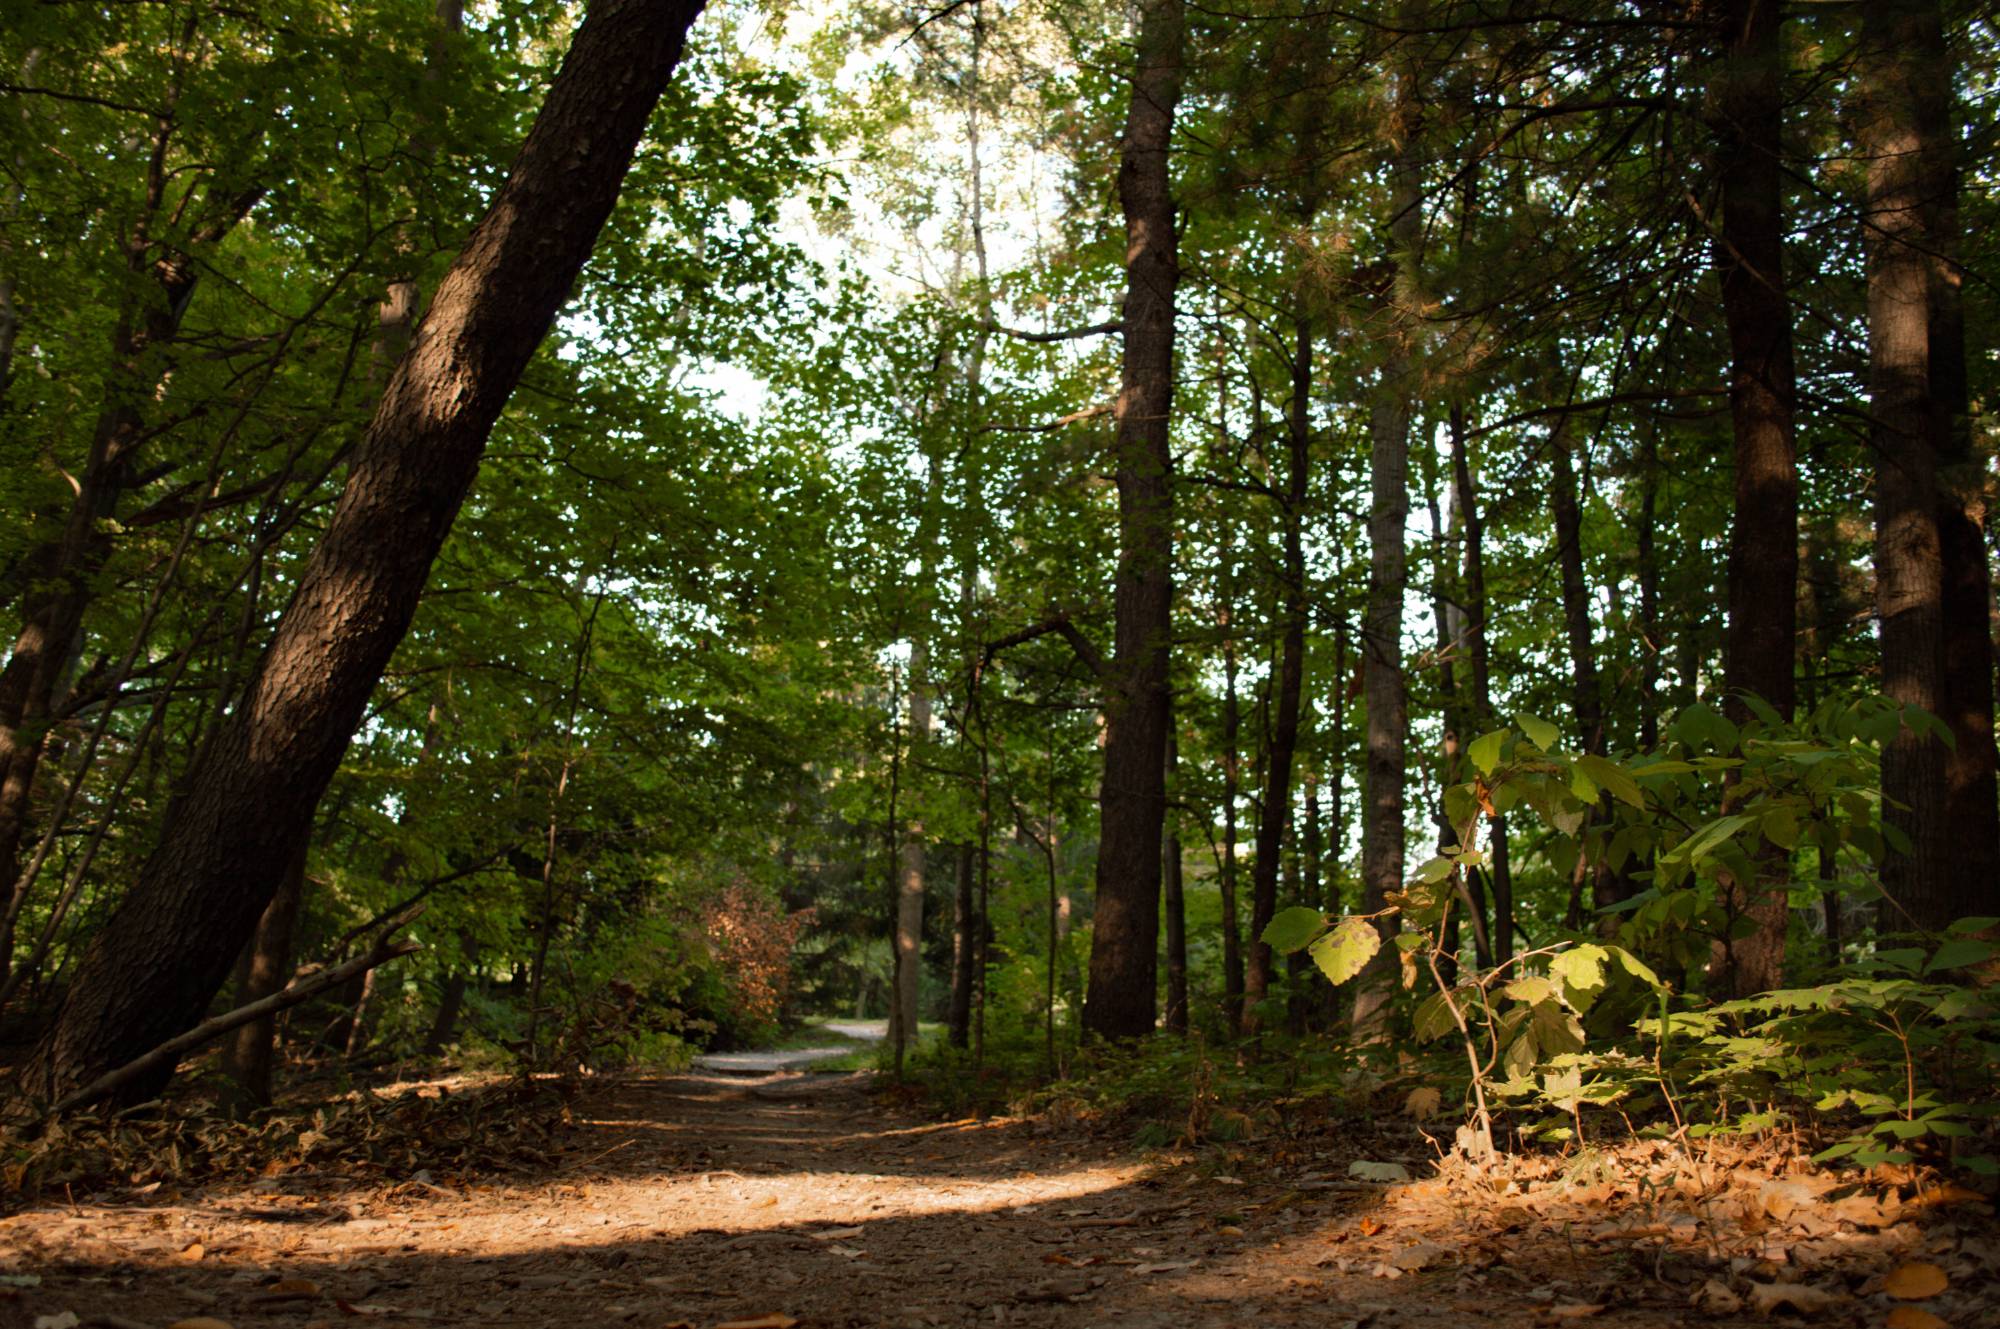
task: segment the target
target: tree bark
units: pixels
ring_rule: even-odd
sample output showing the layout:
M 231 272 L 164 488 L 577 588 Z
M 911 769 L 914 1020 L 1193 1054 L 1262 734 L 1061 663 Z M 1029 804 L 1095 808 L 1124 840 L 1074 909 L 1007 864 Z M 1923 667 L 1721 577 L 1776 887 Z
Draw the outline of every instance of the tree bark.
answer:
M 1178 260 L 1169 161 L 1175 110 L 1181 94 L 1184 35 L 1183 0 L 1145 0 L 1140 11 L 1133 89 L 1122 151 L 1119 191 L 1126 224 L 1127 266 L 1121 390 L 1117 405 L 1116 480 L 1119 496 L 1120 550 L 1115 589 L 1115 649 L 1104 696 L 1106 729 L 1096 884 L 1096 910 L 1083 1026 L 1101 1037 L 1133 1037 L 1150 1032 L 1155 1024 L 1161 833 L 1164 821 L 1172 588 L 1172 510 L 1170 433 Z
M 1871 443 L 1875 456 L 1875 555 L 1883 692 L 1937 715 L 1953 734 L 1952 746 L 1906 728 L 1882 752 L 1884 818 L 1911 839 L 1908 855 L 1891 852 L 1883 865 L 1884 927 L 1939 929 L 1957 917 L 1984 912 L 2000 894 L 2000 814 L 1995 800 L 1990 592 L 1978 467 L 1966 425 L 1966 368 L 1957 264 L 1957 176 L 1950 87 L 1953 73 L 1936 0 L 1887 0 L 1864 11 L 1864 110 L 1859 138 L 1868 163 L 1867 240 L 1869 292 Z
M 294 923 L 302 900 L 306 863 L 306 842 L 301 842 L 278 890 L 264 910 L 246 955 L 247 960 L 236 995 L 237 1006 L 249 1005 L 281 990 L 290 978 Z M 272 1099 L 272 1075 L 276 1023 L 274 1012 L 241 1026 L 223 1046 L 222 1070 L 234 1081 L 243 1100 L 258 1107 L 268 1106 Z
M 1467 448 L 1464 409 L 1454 405 L 1449 420 L 1455 498 L 1465 538 L 1464 565 L 1465 602 L 1467 617 L 1467 652 L 1473 681 L 1469 702 L 1472 730 L 1484 732 L 1492 727 L 1487 596 L 1484 577 L 1483 524 Z M 1490 887 L 1492 964 L 1503 965 L 1512 960 L 1514 929 L 1512 883 L 1505 818 L 1491 818 L 1488 840 L 1490 872 L 1484 874 Z
M 58 1020 L 22 1072 L 25 1089 L 52 1099 L 160 1043 L 197 1021 L 274 892 L 360 719 L 374 685 L 410 623 L 431 565 L 471 484 L 492 425 L 568 295 L 615 201 L 634 150 L 680 53 L 701 0 L 595 0 L 505 183 L 447 274 L 381 399 L 328 525 L 226 731 L 195 763 L 136 882 L 81 961 Z M 162 1066 L 120 1087 L 125 1102 L 149 1098 L 172 1072 Z
M 1166 1028 L 1184 1034 L 1188 1027 L 1188 966 L 1182 847 L 1176 819 L 1170 814 L 1163 839 L 1163 906 L 1167 961 L 1167 1005 L 1164 1020 Z M 1178 766 L 1178 741 L 1170 716 L 1168 739 L 1167 782 L 1170 797 L 1177 794 Z
M 1730 399 L 1735 467 L 1734 512 L 1729 551 L 1725 683 L 1738 719 L 1748 714 L 1736 696 L 1755 693 L 1786 719 L 1794 710 L 1798 552 L 1798 487 L 1794 442 L 1795 373 L 1791 319 L 1782 261 L 1784 221 L 1781 198 L 1783 81 L 1782 14 L 1778 0 L 1725 0 L 1720 13 L 1721 60 L 1716 75 L 1716 162 L 1721 186 L 1722 218 L 1715 249 L 1730 350 Z M 1783 972 L 1788 865 L 1777 855 L 1759 860 L 1758 881 L 1726 884 L 1729 912 L 1756 920 L 1752 936 L 1722 945 L 1725 982 L 1739 996 L 1778 987 Z
M 1420 162 L 1417 155 L 1418 73 L 1412 60 L 1397 71 L 1397 141 L 1390 159 L 1390 233 L 1397 273 L 1389 299 L 1388 339 L 1371 408 L 1370 437 L 1369 596 L 1362 638 L 1366 716 L 1362 844 L 1363 913 L 1385 909 L 1388 895 L 1403 887 L 1407 704 L 1402 648 L 1403 606 L 1407 583 L 1408 459 L 1416 389 L 1409 342 L 1417 333 L 1411 312 L 1422 233 Z M 1362 1038 L 1380 1037 L 1394 958 L 1386 946 L 1357 980 L 1351 1027 Z

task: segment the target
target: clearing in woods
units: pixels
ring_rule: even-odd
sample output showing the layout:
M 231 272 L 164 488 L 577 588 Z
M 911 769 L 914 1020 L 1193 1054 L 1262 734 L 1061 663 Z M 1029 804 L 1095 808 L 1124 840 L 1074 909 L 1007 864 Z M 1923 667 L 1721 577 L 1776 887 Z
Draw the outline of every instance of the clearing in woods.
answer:
M 1774 1313 L 1824 1325 L 1992 1325 L 2000 1257 L 1987 1207 L 1965 1192 L 1900 1203 L 1821 1174 L 1788 1175 L 1780 1155 L 1709 1169 L 1650 1144 L 1496 1178 L 1429 1178 L 1436 1157 L 1418 1127 L 1402 1120 L 1330 1135 L 1143 1156 L 1078 1124 L 1018 1119 L 937 1123 L 882 1107 L 865 1076 L 697 1074 L 595 1082 L 576 1102 L 564 1148 L 542 1166 L 361 1184 L 330 1164 L 176 1194 L 156 1189 L 42 1203 L 0 1223 L 1 1324 L 28 1326 L 255 1326 L 568 1324 L 821 1326 L 1122 1325 L 1532 1326 L 1574 1319 L 1602 1325 L 1754 1324 Z M 1409 1184 L 1355 1177 L 1355 1161 L 1408 1168 Z M 1935 1282 L 1931 1294 L 1899 1302 L 1893 1294 Z M 1924 1308 L 1939 1320 L 1887 1319 Z

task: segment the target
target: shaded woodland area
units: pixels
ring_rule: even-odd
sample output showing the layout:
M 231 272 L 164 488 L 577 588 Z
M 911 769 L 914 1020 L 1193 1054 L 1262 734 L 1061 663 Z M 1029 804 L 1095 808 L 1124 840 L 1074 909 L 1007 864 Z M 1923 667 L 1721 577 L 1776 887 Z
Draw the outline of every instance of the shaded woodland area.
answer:
M 1357 8 L 966 0 L 944 5 L 404 0 L 12 0 L 0 41 L 0 1038 L 10 1072 L 4 1179 L 18 1197 L 153 1175 L 116 1150 L 80 1163 L 60 1122 L 250 1122 L 207 1154 L 224 1173 L 313 1152 L 341 1095 L 447 1073 L 535 1087 L 776 1043 L 812 1016 L 888 1017 L 882 1060 L 905 1104 L 1082 1115 L 1156 1147 L 1291 1137 L 1301 1122 L 1420 1121 L 1455 1167 L 1714 1141 L 1980 1204 L 2000 1168 L 1994 530 L 2000 343 L 2000 30 L 1981 4 L 1410 0 Z M 397 1165 L 436 1190 L 423 1141 Z

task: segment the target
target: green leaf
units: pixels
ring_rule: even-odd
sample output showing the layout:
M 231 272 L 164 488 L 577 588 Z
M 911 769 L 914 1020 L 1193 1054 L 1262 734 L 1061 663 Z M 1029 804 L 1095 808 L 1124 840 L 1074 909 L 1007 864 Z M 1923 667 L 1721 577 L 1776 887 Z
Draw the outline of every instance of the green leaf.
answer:
M 1645 806 L 1645 797 L 1640 787 L 1622 767 L 1606 758 L 1592 754 L 1583 754 L 1576 759 L 1577 766 L 1586 772 L 1595 783 L 1621 802 L 1642 810 Z
M 1985 961 L 1993 957 L 2000 948 L 1989 942 L 1974 937 L 1956 937 L 1943 942 L 1923 970 L 1927 974 L 1943 970 L 1960 968 Z
M 1311 944 L 1309 953 L 1314 961 L 1332 983 L 1339 985 L 1357 976 L 1380 949 L 1382 940 L 1373 921 L 1348 915 L 1342 918 L 1333 929 Z
M 2000 918 L 1990 917 L 1968 917 L 1954 921 L 1947 926 L 1947 932 L 1960 935 L 1979 933 L 2000 926 Z
M 1276 914 L 1266 926 L 1261 935 L 1262 942 L 1282 954 L 1290 954 L 1306 947 L 1325 930 L 1326 920 L 1320 911 L 1304 907 L 1290 907 Z
M 1535 716 L 1527 714 L 1518 714 L 1513 717 L 1515 723 L 1530 741 L 1546 752 L 1553 749 L 1559 741 L 1560 733 L 1556 726 Z
M 1552 1000 L 1556 994 L 1555 986 L 1547 978 L 1531 975 L 1508 982 L 1502 990 L 1505 996 L 1532 1006 L 1536 1004 Z
M 1442 881 L 1450 876 L 1455 866 L 1454 860 L 1444 856 L 1438 856 L 1430 859 L 1418 867 L 1412 880 L 1428 884 Z
M 1549 967 L 1550 977 L 1562 983 L 1564 999 L 1577 1011 L 1586 1012 L 1609 983 L 1604 966 L 1609 954 L 1604 946 L 1586 943 L 1555 956 Z
M 1468 750 L 1469 758 L 1482 775 L 1490 775 L 1499 766 L 1503 744 L 1508 732 L 1504 730 L 1497 730 L 1482 735 L 1473 741 Z

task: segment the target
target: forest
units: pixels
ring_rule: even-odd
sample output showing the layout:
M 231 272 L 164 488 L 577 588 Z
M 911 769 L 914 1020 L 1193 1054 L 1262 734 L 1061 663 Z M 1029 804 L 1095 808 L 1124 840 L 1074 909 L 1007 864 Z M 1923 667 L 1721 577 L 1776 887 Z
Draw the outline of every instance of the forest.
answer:
M 335 1294 L 172 1284 L 173 1262 L 254 1244 L 195 1236 L 153 1277 L 32 1225 L 89 1205 L 107 1233 L 208 1186 L 328 1206 L 334 1185 L 435 1204 L 511 1167 L 583 1195 L 573 1159 L 641 1119 L 682 1143 L 591 1184 L 716 1189 L 735 1104 L 870 1127 L 890 1151 L 952 1119 L 941 1176 L 1056 1176 L 1056 1139 L 1096 1141 L 1120 1199 L 1064 1221 L 1121 1242 L 1189 1223 L 1212 1245 L 1082 1281 L 1005 1306 L 984 1291 L 908 1323 L 1063 1322 L 1078 1299 L 1144 1324 L 1149 1297 L 1268 1305 L 1370 1269 L 1330 1256 L 1253 1293 L 1199 1293 L 1219 1240 L 1359 1220 L 1394 1278 L 1543 1269 L 1543 1247 L 1454 1262 L 1423 1209 L 1598 1184 L 1600 1208 L 1733 1198 L 1676 1282 L 1666 1218 L 1645 1258 L 1678 1309 L 1926 1329 L 1999 1313 L 2000 809 L 1994 724 L 2000 334 L 2000 16 L 1963 0 L 1374 0 L 1354 6 L 1071 0 L 7 0 L 0 35 L 0 1202 L 0 1311 L 45 1325 L 215 1324 L 233 1295 L 299 1312 Z M 805 1273 L 736 1307 L 612 1306 L 692 1324 L 890 1323 Z M 1522 1325 L 1636 1308 L 1603 1261 L 1517 1306 Z M 1770 1272 L 1769 1232 L 1811 1219 L 1868 1247 Z M 125 1310 L 49 1304 L 58 1267 L 127 1270 Z M 817 1257 L 864 1231 L 858 1199 L 793 1228 Z M 1238 1203 L 1163 1210 L 1145 1189 L 1221 1175 Z M 469 1235 L 397 1283 L 436 1290 L 473 1248 Z M 517 1273 L 519 1294 L 581 1295 L 571 1274 Z M 780 1222 L 710 1213 L 695 1235 Z

